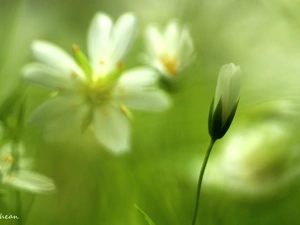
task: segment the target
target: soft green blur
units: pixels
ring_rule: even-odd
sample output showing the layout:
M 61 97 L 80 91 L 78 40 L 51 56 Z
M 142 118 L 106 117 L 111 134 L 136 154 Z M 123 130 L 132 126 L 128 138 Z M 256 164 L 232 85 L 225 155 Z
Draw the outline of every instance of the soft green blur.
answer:
M 57 193 L 50 195 L 35 195 L 22 192 L 23 212 L 27 225 L 81 225 L 85 224 L 118 225 L 147 225 L 143 215 L 135 208 L 136 204 L 158 225 L 187 225 L 191 223 L 195 199 L 197 179 L 203 155 L 210 140 L 207 129 L 208 110 L 214 93 L 218 73 L 222 65 L 233 62 L 243 70 L 243 79 L 240 103 L 233 124 L 223 139 L 218 141 L 209 162 L 200 201 L 198 224 L 213 225 L 229 225 L 298 224 L 300 220 L 298 209 L 300 198 L 300 143 L 299 138 L 300 110 L 300 2 L 289 0 L 263 1 L 239 0 L 164 0 L 108 0 L 0 0 L 0 105 L 1 113 L 10 111 L 9 104 L 4 104 L 8 96 L 21 90 L 26 97 L 26 115 L 49 97 L 49 93 L 41 88 L 29 86 L 22 80 L 20 71 L 23 65 L 32 61 L 30 54 L 30 43 L 36 39 L 45 39 L 62 47 L 71 53 L 71 45 L 76 43 L 85 52 L 87 31 L 90 21 L 97 11 L 107 12 L 115 18 L 127 11 L 134 11 L 140 19 L 139 35 L 125 62 L 125 67 L 130 68 L 141 64 L 140 55 L 144 50 L 143 35 L 145 25 L 154 22 L 163 26 L 172 18 L 177 18 L 189 26 L 197 53 L 196 58 L 172 87 L 167 89 L 173 100 L 173 107 L 166 112 L 158 114 L 135 112 L 132 124 L 132 148 L 130 153 L 118 156 L 113 155 L 100 146 L 94 139 L 92 132 L 74 136 L 62 142 L 45 143 L 38 129 L 27 124 L 22 137 L 29 155 L 35 158 L 35 170 L 52 178 L 57 186 Z M 14 203 L 4 196 L 0 202 L 0 214 L 14 214 Z M 14 224 L 11 220 L 0 220 L 0 224 Z M 228 148 L 235 152 L 228 157 Z M 18 101 L 12 98 L 11 106 Z M 246 149 L 247 153 L 238 155 Z

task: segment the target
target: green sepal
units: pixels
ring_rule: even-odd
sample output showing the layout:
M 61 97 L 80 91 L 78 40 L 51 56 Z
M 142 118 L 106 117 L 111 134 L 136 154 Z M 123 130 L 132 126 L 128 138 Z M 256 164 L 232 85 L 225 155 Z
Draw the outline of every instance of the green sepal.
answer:
M 236 112 L 239 101 L 239 99 L 236 104 L 230 113 L 228 119 L 227 117 L 226 121 L 222 121 L 222 98 L 221 98 L 218 103 L 216 108 L 213 112 L 213 108 L 214 102 L 213 100 L 210 108 L 209 119 L 209 133 L 212 139 L 215 140 L 220 139 L 225 135 L 229 128 L 232 122 Z
M 113 82 L 117 80 L 121 77 L 122 73 L 123 70 L 121 69 L 117 69 L 119 68 L 116 69 L 109 73 L 109 76 L 108 74 L 107 79 L 110 79 L 107 81 L 112 82 L 113 80 Z
M 90 63 L 86 56 L 83 53 L 77 45 L 73 45 L 72 48 L 75 58 L 78 64 L 84 72 L 88 80 L 92 80 L 92 75 L 93 71 Z
M 222 132 L 221 130 L 222 136 L 219 138 L 222 138 L 225 134 L 229 128 L 234 118 L 237 108 L 239 101 L 239 99 L 236 104 L 232 110 L 230 114 L 222 128 Z
M 220 99 L 215 110 L 214 109 L 214 99 L 212 102 L 210 108 L 208 125 L 209 131 L 210 137 L 211 135 L 212 140 L 216 140 L 221 138 L 222 122 L 222 100 L 220 97 Z
M 145 219 L 148 223 L 150 225 L 155 225 L 155 224 L 151 218 L 141 209 L 136 205 L 135 204 L 135 208 L 143 215 Z
M 213 127 L 212 120 L 213 114 L 214 98 L 213 99 L 211 103 L 209 111 L 208 126 L 208 130 L 211 137 L 214 135 L 212 135 L 213 133 L 213 129 L 212 125 Z

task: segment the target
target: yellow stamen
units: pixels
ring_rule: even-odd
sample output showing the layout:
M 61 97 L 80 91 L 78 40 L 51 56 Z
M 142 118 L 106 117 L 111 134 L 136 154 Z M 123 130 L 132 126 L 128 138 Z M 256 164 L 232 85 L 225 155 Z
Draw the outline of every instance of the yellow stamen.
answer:
M 58 86 L 57 88 L 58 92 L 64 92 L 66 90 L 62 87 Z
M 74 79 L 76 79 L 78 76 L 78 74 L 74 72 L 71 73 L 71 78 Z
M 102 109 L 101 112 L 104 116 L 108 116 L 109 114 L 107 111 L 107 110 Z
M 175 56 L 171 57 L 163 55 L 162 57 L 161 55 L 161 60 L 163 64 L 165 67 L 165 68 L 170 75 L 174 77 L 177 75 L 178 58 Z
M 14 181 L 14 177 L 10 175 L 7 175 L 5 179 L 8 181 L 6 182 L 10 182 L 10 183 Z
M 74 109 L 79 107 L 79 104 L 75 103 L 73 105 L 72 103 L 72 108 L 74 108 Z
M 99 60 L 100 65 L 103 65 L 101 66 L 105 65 L 105 61 L 102 59 Z
M 75 53 L 80 51 L 80 49 L 77 45 L 73 44 L 72 47 L 72 48 Z
M 125 93 L 125 89 L 126 88 L 122 87 L 117 88 L 119 89 L 120 94 L 124 94 Z
M 14 163 L 14 158 L 10 155 L 8 154 L 3 156 L 3 161 L 7 162 L 11 164 Z
M 124 63 L 120 61 L 120 62 L 117 63 L 117 67 L 119 70 L 123 70 L 124 66 Z

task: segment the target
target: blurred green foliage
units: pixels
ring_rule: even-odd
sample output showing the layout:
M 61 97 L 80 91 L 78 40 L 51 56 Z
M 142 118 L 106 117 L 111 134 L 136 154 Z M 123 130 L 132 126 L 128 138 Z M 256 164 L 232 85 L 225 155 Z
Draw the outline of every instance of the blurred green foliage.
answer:
M 22 193 L 24 216 L 28 225 L 79 224 L 127 225 L 147 224 L 140 212 L 134 207 L 136 203 L 158 225 L 170 224 L 175 225 L 190 224 L 193 210 L 197 177 L 201 164 L 201 160 L 209 140 L 207 129 L 208 109 L 214 92 L 217 76 L 220 68 L 223 64 L 231 62 L 241 66 L 244 74 L 240 104 L 229 134 L 246 128 L 269 119 L 276 121 L 284 118 L 291 131 L 289 135 L 293 141 L 293 150 L 300 151 L 297 139 L 299 134 L 300 66 L 300 29 L 299 2 L 290 0 L 263 1 L 243 0 L 203 0 L 199 1 L 187 0 L 123 0 L 89 0 L 85 1 L 75 0 L 0 0 L 0 102 L 1 116 L 9 113 L 10 107 L 5 102 L 12 93 L 18 94 L 20 90 L 19 85 L 24 85 L 20 72 L 23 65 L 31 61 L 30 52 L 30 44 L 35 39 L 45 39 L 58 45 L 71 52 L 71 45 L 77 43 L 82 50 L 86 51 L 86 34 L 91 19 L 96 12 L 104 11 L 116 18 L 123 12 L 134 11 L 140 19 L 139 35 L 125 63 L 126 69 L 140 64 L 139 54 L 144 51 L 143 32 L 146 24 L 154 22 L 164 26 L 168 20 L 174 17 L 189 25 L 197 53 L 195 61 L 183 72 L 183 77 L 169 90 L 174 106 L 165 113 L 155 114 L 136 112 L 132 126 L 132 148 L 130 153 L 118 156 L 112 155 L 96 143 L 92 133 L 86 133 L 82 136 L 76 135 L 60 143 L 45 143 L 38 129 L 26 123 L 22 139 L 26 146 L 28 153 L 35 158 L 36 170 L 52 178 L 57 186 L 57 192 L 52 195 L 39 195 L 34 197 L 30 194 Z M 213 225 L 228 225 L 299 224 L 300 216 L 298 209 L 300 197 L 298 176 L 284 188 L 268 196 L 249 196 L 229 191 L 227 183 L 204 184 L 201 197 L 198 224 Z M 26 92 L 26 115 L 49 97 L 48 92 L 36 87 L 27 87 Z M 13 214 L 13 209 L 2 198 L 0 204 L 0 214 Z M 213 152 L 212 159 L 220 157 L 224 140 L 220 140 Z M 289 150 L 290 139 L 278 144 L 278 148 Z M 278 100 L 289 103 L 275 107 L 268 102 Z M 191 163 L 196 159 L 200 162 L 194 167 L 194 175 L 190 174 Z M 13 221 L 0 220 L 0 224 L 13 224 Z M 32 204 L 31 208 L 27 215 L 26 208 Z M 293 164 L 296 171 L 300 163 Z M 261 148 L 269 148 L 262 143 Z M 226 180 L 231 178 L 221 174 Z M 11 99 L 11 104 L 18 100 Z

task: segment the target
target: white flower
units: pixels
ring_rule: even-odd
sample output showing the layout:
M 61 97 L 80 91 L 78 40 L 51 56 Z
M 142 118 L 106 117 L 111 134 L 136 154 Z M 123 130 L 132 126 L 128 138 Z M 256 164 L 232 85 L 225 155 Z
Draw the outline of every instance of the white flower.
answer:
M 55 186 L 52 180 L 45 176 L 35 172 L 31 172 L 31 160 L 23 157 L 23 146 L 20 144 L 16 146 L 18 153 L 18 168 L 14 169 L 15 163 L 15 159 L 13 156 L 13 143 L 9 142 L 4 145 L 0 148 L 0 183 L 8 185 L 18 189 L 27 191 L 35 193 L 50 193 L 55 190 Z
M 239 66 L 236 66 L 232 63 L 223 65 L 219 73 L 215 95 L 212 104 L 210 112 L 209 125 L 209 131 L 212 138 L 216 140 L 223 137 L 227 131 L 234 117 L 238 103 L 239 99 L 239 95 L 241 84 L 242 72 Z
M 154 25 L 150 25 L 146 28 L 145 37 L 146 46 L 147 54 L 145 58 L 146 62 L 151 66 L 155 68 L 167 78 L 174 78 L 191 62 L 194 57 L 194 48 L 192 40 L 189 31 L 187 27 L 180 28 L 178 22 L 172 19 L 167 25 L 164 32 L 160 32 L 158 28 Z
M 45 138 L 51 141 L 64 138 L 76 129 L 85 129 L 90 126 L 94 129 L 97 140 L 114 153 L 119 153 L 128 150 L 130 146 L 129 142 L 130 136 L 129 120 L 130 112 L 128 108 L 150 111 L 163 111 L 169 106 L 169 100 L 166 94 L 156 87 L 157 74 L 152 70 L 146 67 L 140 67 L 122 71 L 122 60 L 128 49 L 134 36 L 136 28 L 136 17 L 129 13 L 122 15 L 114 25 L 111 19 L 106 14 L 98 13 L 93 20 L 88 35 L 88 47 L 89 61 L 83 54 L 77 46 L 72 46 L 76 61 L 60 48 L 45 41 L 35 41 L 32 47 L 33 55 L 39 61 L 24 68 L 24 77 L 30 82 L 59 93 L 58 95 L 40 106 L 34 111 L 31 117 L 31 121 L 36 124 L 42 126 Z

